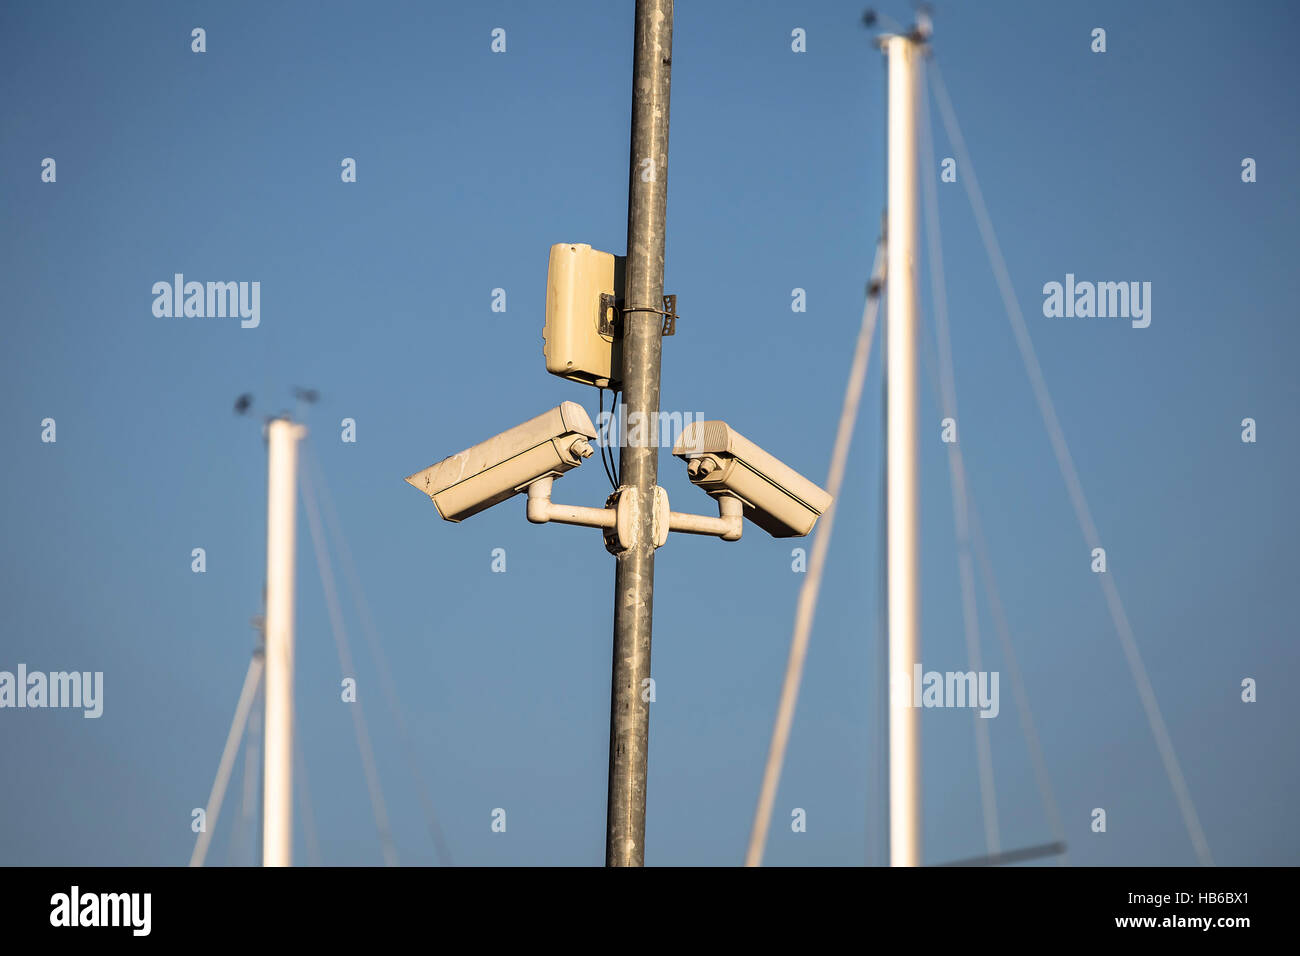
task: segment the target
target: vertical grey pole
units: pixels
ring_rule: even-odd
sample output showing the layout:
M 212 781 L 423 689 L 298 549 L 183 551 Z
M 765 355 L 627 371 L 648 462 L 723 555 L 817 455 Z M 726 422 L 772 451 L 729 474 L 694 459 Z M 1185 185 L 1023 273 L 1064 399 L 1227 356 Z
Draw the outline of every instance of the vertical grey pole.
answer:
M 623 391 L 630 438 L 621 449 L 620 480 L 623 488 L 634 488 L 641 503 L 635 547 L 617 555 L 616 562 L 606 856 L 606 866 L 643 866 L 649 719 L 649 703 L 642 698 L 642 682 L 650 677 L 654 555 L 652 524 L 657 459 L 665 233 L 673 0 L 636 0 L 627 251 L 622 325 Z

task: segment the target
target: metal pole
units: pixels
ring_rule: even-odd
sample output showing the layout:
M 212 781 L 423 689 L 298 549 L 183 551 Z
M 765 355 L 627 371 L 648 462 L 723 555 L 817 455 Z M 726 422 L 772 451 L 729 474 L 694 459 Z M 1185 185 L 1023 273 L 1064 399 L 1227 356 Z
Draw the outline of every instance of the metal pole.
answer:
M 659 404 L 673 4 L 672 0 L 636 0 L 627 252 L 622 330 L 622 387 L 632 439 L 639 437 L 634 423 L 641 421 L 640 441 L 629 440 L 620 450 L 622 489 L 634 488 L 641 504 L 635 546 L 616 556 L 606 857 L 606 866 L 643 866 L 649 718 L 649 705 L 642 695 L 642 682 L 650 677 L 654 554 L 652 501 L 657 478 L 657 415 Z
M 283 418 L 271 421 L 267 426 L 268 460 L 267 591 L 265 625 L 265 742 L 263 812 L 263 866 L 290 866 L 292 861 L 292 803 L 295 541 L 297 444 L 306 432 L 303 427 Z
M 892 866 L 921 865 L 920 712 L 914 704 L 914 676 L 919 660 L 917 390 L 917 223 L 916 84 L 923 48 L 911 38 L 897 35 L 881 38 L 888 65 L 887 313 L 886 318 L 887 403 L 887 590 L 890 693 L 889 727 L 890 757 L 890 845 Z

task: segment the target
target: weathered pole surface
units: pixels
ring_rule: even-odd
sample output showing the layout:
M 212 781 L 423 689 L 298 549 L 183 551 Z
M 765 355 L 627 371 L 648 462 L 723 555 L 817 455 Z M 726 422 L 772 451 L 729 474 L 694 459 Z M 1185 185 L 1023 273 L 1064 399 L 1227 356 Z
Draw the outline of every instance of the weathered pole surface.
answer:
M 654 571 L 653 506 L 657 469 L 659 405 L 673 7 L 673 0 L 636 0 L 627 247 L 622 324 L 622 385 L 629 436 L 620 451 L 620 489 L 634 489 L 640 505 L 635 546 L 616 555 L 616 562 L 606 856 L 606 866 L 643 866 L 649 724 L 649 704 L 642 684 L 650 677 Z

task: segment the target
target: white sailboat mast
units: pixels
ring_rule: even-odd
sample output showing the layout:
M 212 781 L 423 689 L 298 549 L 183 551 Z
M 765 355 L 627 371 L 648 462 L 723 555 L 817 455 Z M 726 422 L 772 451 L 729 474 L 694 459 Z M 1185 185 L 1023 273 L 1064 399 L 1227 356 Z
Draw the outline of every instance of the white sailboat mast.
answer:
M 292 862 L 293 715 L 295 539 L 296 493 L 298 443 L 306 429 L 285 418 L 276 418 L 267 425 L 268 454 L 267 589 L 265 627 L 265 741 L 263 791 L 263 866 L 289 866 Z
M 917 79 L 925 47 L 913 37 L 889 35 L 880 40 L 888 65 L 887 137 L 888 141 L 886 327 L 887 401 L 887 558 L 888 666 L 891 688 L 889 718 L 890 857 L 892 866 L 920 866 L 921 858 L 920 710 L 914 706 L 912 687 L 915 667 L 920 661 L 919 624 L 917 317 Z

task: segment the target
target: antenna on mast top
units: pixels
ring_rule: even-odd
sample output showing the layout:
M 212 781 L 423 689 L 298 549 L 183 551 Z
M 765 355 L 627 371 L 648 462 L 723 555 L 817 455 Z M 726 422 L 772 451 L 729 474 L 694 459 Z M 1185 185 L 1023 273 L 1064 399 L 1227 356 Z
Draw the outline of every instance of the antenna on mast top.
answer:
M 906 30 L 890 17 L 879 13 L 873 8 L 866 9 L 861 20 L 866 28 L 880 27 L 885 31 L 878 39 L 891 35 L 902 36 L 921 46 L 927 44 L 933 32 L 932 7 L 927 3 L 919 3 L 916 8 L 914 25 L 910 30 Z
M 913 41 L 922 44 L 927 43 L 933 32 L 933 24 L 931 15 L 932 9 L 928 3 L 922 3 L 917 6 L 914 25 L 910 37 Z

